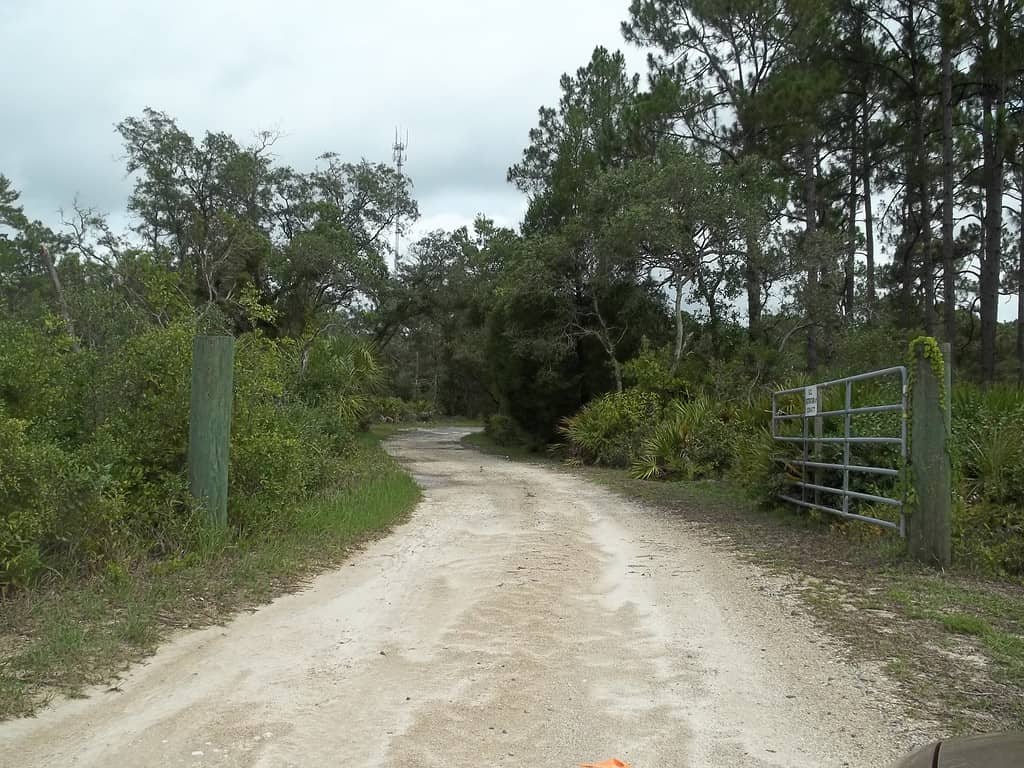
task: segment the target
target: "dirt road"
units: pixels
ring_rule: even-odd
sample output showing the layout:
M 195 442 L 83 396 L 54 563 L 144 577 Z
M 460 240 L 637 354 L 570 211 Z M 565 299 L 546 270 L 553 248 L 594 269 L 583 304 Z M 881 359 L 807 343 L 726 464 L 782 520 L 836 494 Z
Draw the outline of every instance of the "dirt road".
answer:
M 842 661 L 842 649 L 816 631 L 772 578 L 737 560 L 688 524 L 632 504 L 566 473 L 482 455 L 459 446 L 460 430 L 421 430 L 398 438 L 391 447 L 426 487 L 426 497 L 410 522 L 303 590 L 221 627 L 184 634 L 123 678 L 120 692 L 95 691 L 88 699 L 62 702 L 33 719 L 0 725 L 0 763 L 12 766 L 296 766 L 479 767 L 496 765 L 562 768 L 616 756 L 639 768 L 882 766 L 927 735 L 905 720 L 888 684 L 877 672 Z

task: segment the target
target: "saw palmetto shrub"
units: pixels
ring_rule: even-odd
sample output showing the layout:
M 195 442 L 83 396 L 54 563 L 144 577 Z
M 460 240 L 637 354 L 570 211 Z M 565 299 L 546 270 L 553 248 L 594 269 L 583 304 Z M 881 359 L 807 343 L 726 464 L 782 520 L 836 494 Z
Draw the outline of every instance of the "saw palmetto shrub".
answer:
M 954 536 L 955 554 L 985 570 L 993 570 L 1016 575 L 1024 575 L 1024 388 L 998 385 L 985 391 L 967 384 L 954 388 L 952 400 L 952 430 L 951 455 L 953 459 L 957 500 L 954 517 Z
M 570 457 L 578 462 L 615 467 L 627 467 L 636 459 L 643 443 L 649 436 L 661 417 L 662 407 L 661 399 L 656 394 L 638 389 L 631 389 L 623 392 L 605 395 L 590 402 L 576 414 L 563 420 L 559 430 L 568 447 Z
M 738 433 L 725 419 L 723 406 L 705 395 L 687 401 L 675 400 L 669 404 L 659 422 L 641 442 L 640 449 L 632 467 L 634 477 L 645 479 L 665 478 L 689 480 L 720 477 L 734 462 Z

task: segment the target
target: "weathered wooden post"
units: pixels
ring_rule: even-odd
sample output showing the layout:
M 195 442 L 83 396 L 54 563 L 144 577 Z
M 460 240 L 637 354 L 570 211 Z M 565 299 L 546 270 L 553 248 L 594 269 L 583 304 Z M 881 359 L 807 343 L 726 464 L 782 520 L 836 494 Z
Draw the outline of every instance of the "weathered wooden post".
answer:
M 227 524 L 228 472 L 233 383 L 234 338 L 227 336 L 209 336 L 199 335 L 194 338 L 190 408 L 190 422 L 188 455 L 190 488 L 192 495 L 205 506 L 208 523 L 222 527 Z
M 815 441 L 813 454 L 815 462 L 824 462 L 824 444 L 821 442 L 824 436 L 824 426 L 823 417 L 815 415 L 814 420 L 814 435 Z M 825 485 L 825 479 L 824 470 L 819 468 L 814 470 L 813 477 L 814 484 L 819 485 Z M 814 503 L 819 505 L 823 503 L 822 492 L 815 489 L 814 496 Z
M 950 564 L 952 525 L 952 467 L 948 448 L 950 416 L 947 405 L 945 364 L 937 342 L 928 336 L 912 341 L 912 390 L 910 394 L 911 424 L 910 459 L 914 496 L 911 515 L 908 520 L 908 545 L 911 556 L 929 564 L 945 567 Z

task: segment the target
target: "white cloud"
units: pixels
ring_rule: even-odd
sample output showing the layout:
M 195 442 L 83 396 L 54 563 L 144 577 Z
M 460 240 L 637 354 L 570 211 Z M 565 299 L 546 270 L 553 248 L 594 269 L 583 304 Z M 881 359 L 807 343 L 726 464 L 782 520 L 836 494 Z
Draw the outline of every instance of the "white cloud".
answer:
M 518 159 L 539 106 L 557 101 L 559 76 L 586 63 L 594 46 L 623 47 L 618 24 L 627 14 L 628 0 L 379 0 L 370 4 L 319 0 L 180 0 L 174 3 L 131 0 L 0 0 L 0 50 L 4 50 L 5 74 L 0 83 L 0 171 L 12 178 L 30 215 L 50 221 L 78 195 L 84 203 L 116 214 L 124 208 L 131 182 L 125 179 L 116 122 L 149 106 L 171 113 L 188 131 L 227 130 L 243 140 L 259 129 L 278 129 L 286 135 L 275 147 L 281 161 L 306 169 L 322 151 L 388 162 L 396 122 L 410 131 L 408 172 L 414 179 L 423 219 L 417 230 L 468 223 L 482 210 L 502 224 L 515 224 L 522 214 L 523 199 L 505 180 L 505 169 Z M 631 51 L 630 60 L 637 70 L 643 69 L 643 53 Z

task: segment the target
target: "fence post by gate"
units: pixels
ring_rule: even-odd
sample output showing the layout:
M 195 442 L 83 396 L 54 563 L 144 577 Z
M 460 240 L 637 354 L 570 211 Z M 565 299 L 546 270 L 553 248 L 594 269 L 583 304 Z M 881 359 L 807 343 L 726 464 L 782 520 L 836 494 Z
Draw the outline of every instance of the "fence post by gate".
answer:
M 910 394 L 911 425 L 910 464 L 914 496 L 911 513 L 908 519 L 908 545 L 911 556 L 928 564 L 946 567 L 951 563 L 952 503 L 952 467 L 948 448 L 950 415 L 947 406 L 945 363 L 935 339 L 921 338 L 912 342 L 912 390 Z
M 824 436 L 824 421 L 822 416 L 816 415 L 814 418 L 813 434 L 816 441 L 820 441 Z M 813 456 L 815 462 L 822 462 L 824 459 L 823 444 L 820 442 L 815 442 L 813 449 Z M 824 472 L 820 469 L 815 469 L 813 476 L 813 483 L 821 486 L 824 482 Z M 823 503 L 821 492 L 818 490 L 814 490 L 814 503 L 819 504 Z
M 194 338 L 190 406 L 190 419 L 188 460 L 190 494 L 204 505 L 208 522 L 212 525 L 222 527 L 227 524 L 228 473 L 233 376 L 234 339 L 229 336 L 207 336 L 199 335 Z

